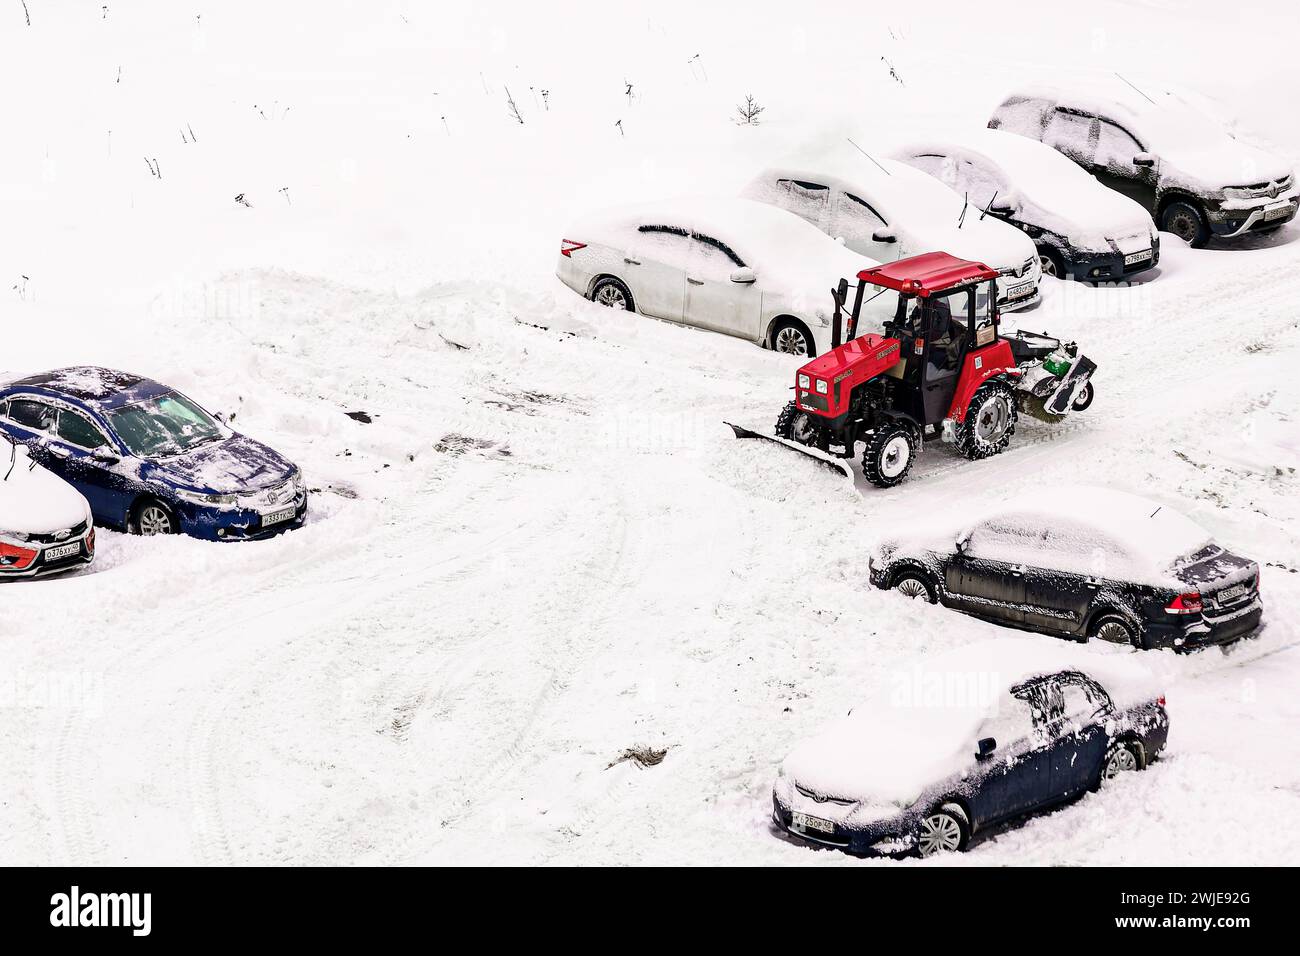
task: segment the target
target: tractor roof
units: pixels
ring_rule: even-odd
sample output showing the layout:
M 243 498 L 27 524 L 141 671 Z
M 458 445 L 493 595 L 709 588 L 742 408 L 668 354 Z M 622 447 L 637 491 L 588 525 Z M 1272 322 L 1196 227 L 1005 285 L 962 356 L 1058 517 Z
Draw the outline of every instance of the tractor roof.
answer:
M 981 263 L 960 259 L 943 252 L 931 252 L 910 257 L 859 272 L 858 278 L 874 285 L 924 297 L 972 282 L 997 278 L 998 272 Z

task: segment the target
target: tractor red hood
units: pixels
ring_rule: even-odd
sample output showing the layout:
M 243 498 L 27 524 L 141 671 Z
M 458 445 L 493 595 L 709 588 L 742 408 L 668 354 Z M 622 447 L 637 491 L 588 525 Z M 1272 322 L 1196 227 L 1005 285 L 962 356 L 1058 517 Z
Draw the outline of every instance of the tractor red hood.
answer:
M 852 371 L 855 383 L 872 379 L 897 363 L 901 357 L 899 340 L 874 334 L 864 334 L 816 358 L 801 368 L 800 373 L 833 382 L 846 372 Z

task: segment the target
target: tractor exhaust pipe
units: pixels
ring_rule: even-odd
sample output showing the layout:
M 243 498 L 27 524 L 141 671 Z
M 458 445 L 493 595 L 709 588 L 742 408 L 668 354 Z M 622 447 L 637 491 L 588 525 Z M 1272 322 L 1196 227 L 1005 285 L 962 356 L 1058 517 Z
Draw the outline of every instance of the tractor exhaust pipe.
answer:
M 842 309 L 847 297 L 847 280 L 842 278 L 837 287 L 831 290 L 834 306 L 832 322 L 832 349 L 837 348 L 842 344 L 842 328 L 843 316 Z M 850 339 L 852 336 L 852 326 L 850 325 Z

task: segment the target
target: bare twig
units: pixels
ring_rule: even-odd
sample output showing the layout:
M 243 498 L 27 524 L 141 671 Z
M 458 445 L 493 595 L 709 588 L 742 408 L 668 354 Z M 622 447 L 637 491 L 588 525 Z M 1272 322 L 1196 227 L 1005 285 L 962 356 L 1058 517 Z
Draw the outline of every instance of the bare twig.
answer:
M 510 115 L 522 125 L 524 124 L 524 120 L 509 89 L 506 85 L 505 90 L 507 96 L 508 108 Z
M 759 105 L 752 95 L 747 95 L 744 103 L 737 106 L 737 112 L 742 121 L 742 125 L 758 125 L 758 116 L 765 111 L 765 107 Z

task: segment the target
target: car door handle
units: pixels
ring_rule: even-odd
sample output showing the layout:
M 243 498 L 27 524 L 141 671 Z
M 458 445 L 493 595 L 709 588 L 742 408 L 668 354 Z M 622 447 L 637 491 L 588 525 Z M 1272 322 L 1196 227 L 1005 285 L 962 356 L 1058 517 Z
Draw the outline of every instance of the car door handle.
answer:
M 1022 565 L 1015 565 L 1010 568 L 1010 574 L 1013 576 L 1022 576 L 1025 572 L 1026 568 Z
M 702 285 L 704 284 L 703 280 L 696 279 L 689 276 L 687 276 L 687 282 L 694 285 Z
M 61 458 L 68 458 L 70 455 L 70 451 L 63 447 L 52 444 L 48 446 L 50 453 Z
M 628 256 L 624 256 L 623 261 L 628 264 L 640 265 L 641 264 L 640 260 L 635 259 Z

